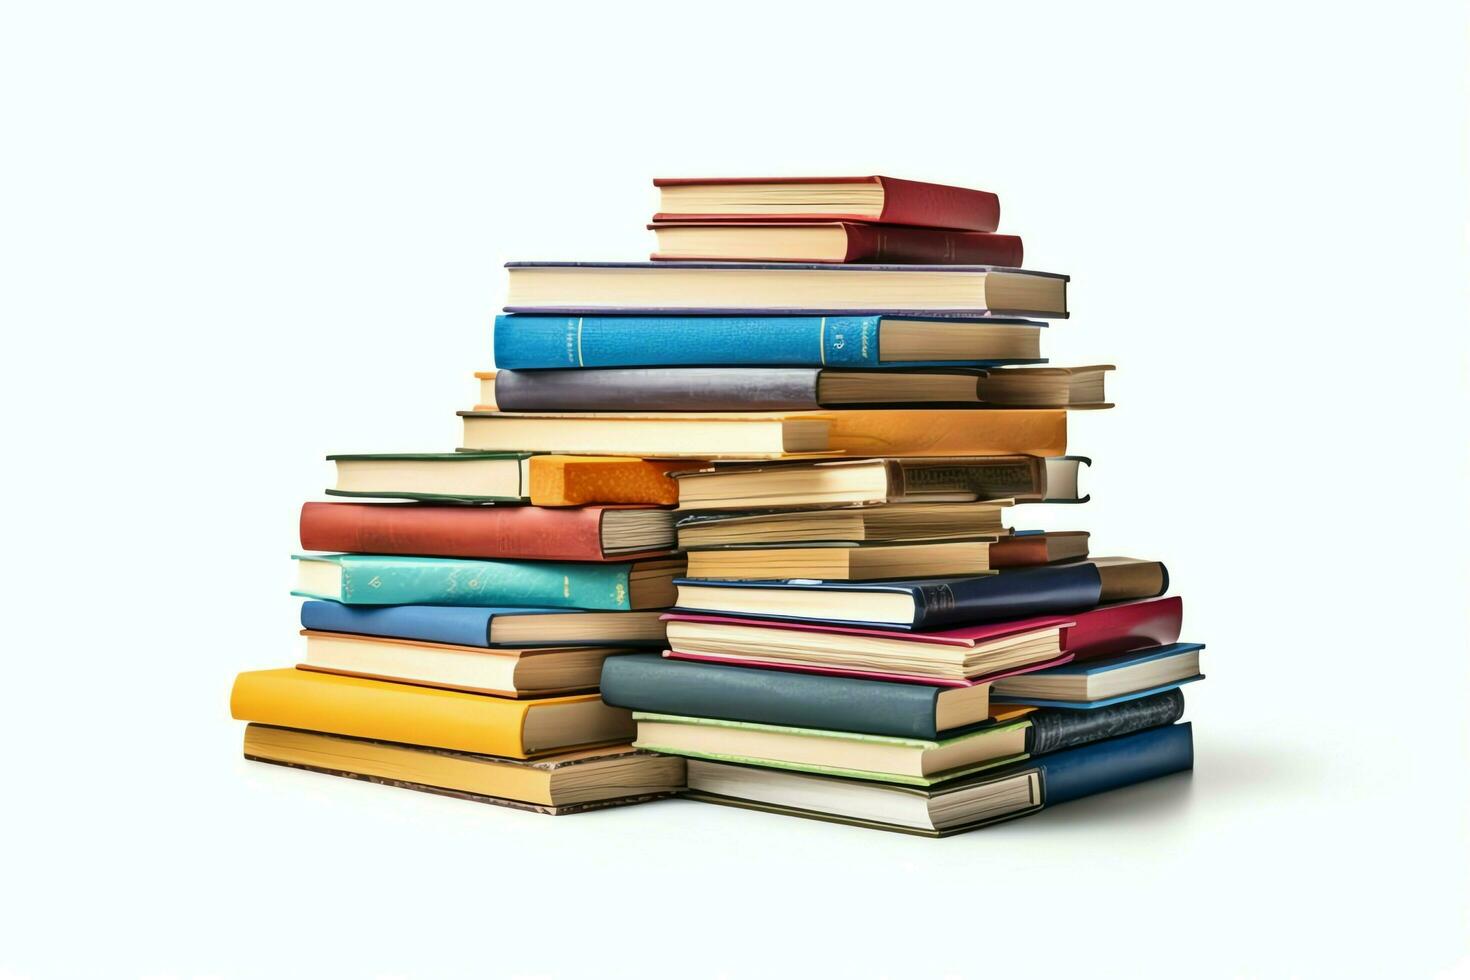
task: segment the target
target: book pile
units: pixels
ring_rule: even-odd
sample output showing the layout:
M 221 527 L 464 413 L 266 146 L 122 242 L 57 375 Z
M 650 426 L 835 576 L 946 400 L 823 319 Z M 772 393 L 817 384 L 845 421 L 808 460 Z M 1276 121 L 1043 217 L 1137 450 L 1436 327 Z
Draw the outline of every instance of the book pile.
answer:
M 950 834 L 1192 766 L 1192 743 L 1179 686 L 1199 678 L 1199 644 L 1178 643 L 1183 609 L 1159 561 L 1091 557 L 1087 532 L 1013 531 L 1008 515 L 1032 502 L 1080 502 L 1081 457 L 1066 455 L 1067 410 L 1106 408 L 1105 366 L 1042 367 L 1040 319 L 1066 317 L 1066 276 L 1021 270 L 1021 239 L 997 233 L 999 200 L 986 192 L 875 177 L 657 181 L 663 200 L 652 225 L 660 248 L 649 263 L 510 263 L 507 314 L 495 320 L 495 371 L 480 372 L 481 402 L 464 417 L 458 453 L 337 456 L 335 496 L 381 500 L 312 502 L 302 508 L 299 580 L 306 653 L 297 668 L 240 674 L 231 706 L 247 722 L 247 757 L 553 813 L 659 798 L 681 790 L 697 800 L 923 834 Z

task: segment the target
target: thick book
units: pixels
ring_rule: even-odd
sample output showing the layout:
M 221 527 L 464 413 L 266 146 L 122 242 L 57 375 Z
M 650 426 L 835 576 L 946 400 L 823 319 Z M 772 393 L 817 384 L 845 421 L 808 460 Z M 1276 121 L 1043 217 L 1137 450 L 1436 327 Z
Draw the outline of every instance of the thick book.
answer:
M 576 746 L 628 741 L 635 732 L 629 711 L 605 705 L 596 693 L 523 700 L 288 668 L 239 673 L 230 696 L 232 718 L 274 726 L 523 759 Z
M 1005 535 L 1004 515 L 1011 501 L 983 501 L 908 503 L 820 508 L 686 513 L 676 523 L 678 549 L 687 551 L 730 546 L 816 542 L 880 542 L 938 540 Z
M 496 317 L 493 337 L 495 366 L 502 370 L 728 366 L 863 369 L 915 367 L 981 367 L 1040 361 L 1040 335 L 1045 323 L 981 318 L 938 318 L 919 316 L 764 316 L 504 315 Z
M 516 759 L 413 746 L 256 724 L 246 726 L 244 745 L 245 759 L 550 815 L 560 815 L 645 802 L 670 796 L 684 788 L 684 760 L 651 754 L 628 746 L 575 750 L 531 760 Z
M 1059 616 L 1047 616 L 929 631 L 911 631 L 816 622 L 676 613 L 666 614 L 669 650 L 664 656 L 676 659 L 930 685 L 963 686 L 998 682 L 997 675 L 958 676 L 955 671 L 935 670 L 935 664 L 969 661 L 1002 638 L 1031 635 L 1038 630 L 1060 630 L 1058 653 L 1068 661 L 1097 660 L 1177 642 L 1182 622 L 1182 601 L 1178 596 L 1132 602 L 1121 602 Z
M 1168 590 L 1168 574 L 1162 562 L 1109 557 L 1034 568 L 1014 569 L 992 575 L 889 582 L 735 581 L 679 579 L 676 607 L 682 611 L 879 626 L 919 630 L 1087 610 L 1104 603 L 1155 597 Z
M 1097 708 L 1158 694 L 1204 678 L 1199 669 L 1199 654 L 1205 645 L 1196 643 L 1172 643 L 1118 656 L 1075 662 L 1036 672 L 1031 678 L 1008 678 L 993 685 L 992 691 L 999 702 L 1056 707 Z
M 1065 455 L 1068 417 L 1065 410 L 1018 409 L 999 411 L 924 408 L 900 410 L 858 409 L 784 413 L 549 413 L 545 414 L 463 411 L 463 447 L 476 450 L 514 446 L 534 451 L 653 457 L 756 459 L 835 453 L 874 457 L 938 457 L 1024 454 L 1044 457 Z
M 597 611 L 542 608 L 426 605 L 356 606 L 334 601 L 308 600 L 301 606 L 300 621 L 303 629 L 488 648 L 571 646 L 663 647 L 667 639 L 660 611 Z
M 814 411 L 826 408 L 887 406 L 983 408 L 979 392 L 984 372 L 958 369 L 847 370 L 775 367 L 713 367 L 705 368 L 626 368 L 480 372 L 480 406 L 510 412 L 637 412 Z
M 604 659 L 627 651 L 616 647 L 487 648 L 480 645 L 457 645 L 321 631 L 302 631 L 306 644 L 305 656 L 297 666 L 304 669 L 514 698 L 537 697 L 596 689 Z
M 639 730 L 634 746 L 652 751 L 711 760 L 929 787 L 1025 758 L 1176 722 L 1183 712 L 1183 698 L 1175 691 L 1092 711 L 1049 708 L 928 739 L 890 736 L 641 711 L 633 712 Z M 1040 737 L 1033 738 L 1033 724 L 1040 724 Z
M 472 558 L 521 558 L 599 562 L 667 552 L 674 542 L 673 514 L 666 510 L 599 506 L 576 508 L 437 506 L 420 504 L 304 503 L 299 524 L 301 546 L 304 550 Z
M 984 723 L 992 717 L 988 684 L 951 688 L 882 680 L 810 674 L 666 658 L 653 654 L 632 654 L 606 659 L 599 684 L 605 703 L 641 711 L 923 739 L 935 739 L 941 733 Z
M 497 452 L 340 455 L 327 457 L 336 464 L 337 484 L 326 491 L 329 495 L 465 503 L 530 503 L 538 506 L 629 505 L 670 505 L 678 502 L 678 491 L 670 473 L 699 467 L 697 462 Z
M 852 265 L 808 263 L 663 262 L 655 263 L 568 262 L 507 262 L 509 285 L 505 311 L 550 313 L 745 314 L 932 314 L 1013 317 L 1063 318 L 1067 317 L 1067 275 L 980 265 Z
M 1194 761 L 1191 724 L 1176 723 L 1049 754 L 932 787 L 915 787 L 693 759 L 687 765 L 689 798 L 757 810 L 927 836 L 944 836 L 1018 817 L 1066 802 L 1191 769 Z
M 1002 454 L 970 457 L 842 459 L 755 466 L 732 465 L 686 471 L 675 475 L 680 511 L 731 511 L 731 520 L 750 515 L 752 510 L 914 503 L 993 501 L 1080 503 L 1090 498 L 1079 490 L 1081 467 L 1091 463 L 1085 456 L 1042 457 Z
M 298 583 L 293 595 L 352 604 L 377 605 L 416 604 L 474 606 L 516 606 L 605 610 L 653 609 L 671 606 L 674 593 L 671 580 L 685 567 L 681 558 L 612 563 L 579 563 L 521 560 L 473 560 L 386 555 L 297 555 Z
M 775 217 L 785 221 L 842 219 L 911 226 L 983 231 L 995 231 L 999 220 L 999 199 L 993 192 L 875 175 L 862 176 L 654 178 L 661 197 L 655 222 L 695 220 L 762 221 Z
M 855 222 L 727 221 L 656 222 L 648 226 L 657 236 L 657 251 L 649 257 L 654 261 L 714 261 L 905 264 L 1022 266 L 1024 252 L 1021 238 L 1013 235 Z

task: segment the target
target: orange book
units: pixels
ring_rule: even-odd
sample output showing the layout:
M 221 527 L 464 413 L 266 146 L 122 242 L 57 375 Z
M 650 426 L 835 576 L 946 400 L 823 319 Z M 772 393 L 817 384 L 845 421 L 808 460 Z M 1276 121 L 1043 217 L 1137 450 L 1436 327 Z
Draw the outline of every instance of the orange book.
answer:
M 287 668 L 239 673 L 231 695 L 231 713 L 236 719 L 282 727 L 513 758 L 529 758 L 574 747 L 631 740 L 636 730 L 629 711 L 605 705 L 597 693 L 522 700 Z
M 677 484 L 667 473 L 704 468 L 704 461 L 661 461 L 621 457 L 542 455 L 532 457 L 529 462 L 530 501 L 536 506 L 574 506 L 600 504 L 674 505 L 679 501 Z

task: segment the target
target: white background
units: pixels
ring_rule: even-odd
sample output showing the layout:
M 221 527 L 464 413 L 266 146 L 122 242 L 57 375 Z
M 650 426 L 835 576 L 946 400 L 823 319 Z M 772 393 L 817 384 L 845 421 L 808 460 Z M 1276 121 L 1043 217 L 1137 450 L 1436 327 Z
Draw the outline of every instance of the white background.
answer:
M 1421 976 L 1466 972 L 1466 14 L 1454 5 L 1146 4 L 340 4 L 7 4 L 0 19 L 5 451 L 5 670 L 0 688 L 5 794 L 0 862 L 0 975 L 474 975 Z M 1074 418 L 1072 450 L 1096 457 L 1089 507 L 1026 515 L 1034 526 L 1091 528 L 1096 552 L 1165 558 L 1186 604 L 1186 638 L 1207 641 L 1207 683 L 1188 689 L 1198 771 L 940 842 L 678 802 L 558 820 L 244 763 L 226 697 L 236 670 L 292 664 L 299 647 L 289 589 L 297 507 L 327 484 L 326 452 L 452 449 L 488 347 L 506 259 L 641 259 L 654 175 L 883 173 L 994 189 L 1034 268 L 1071 273 L 1073 316 L 1046 337 L 1055 363 L 1115 362 L 1115 411 Z

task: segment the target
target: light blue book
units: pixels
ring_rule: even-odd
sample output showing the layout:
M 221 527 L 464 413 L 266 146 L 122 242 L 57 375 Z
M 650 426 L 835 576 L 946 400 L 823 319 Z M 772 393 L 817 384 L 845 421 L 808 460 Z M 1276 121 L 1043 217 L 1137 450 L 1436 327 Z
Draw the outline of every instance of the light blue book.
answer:
M 291 594 L 309 598 L 333 600 L 350 605 L 383 605 L 416 604 L 458 606 L 563 608 L 618 611 L 671 605 L 673 591 L 670 581 L 680 563 L 665 561 L 629 563 L 586 563 L 519 560 L 465 560 L 425 557 L 342 554 L 293 556 L 298 562 L 298 584 Z M 667 574 L 641 575 L 636 583 L 633 574 L 638 567 L 667 567 Z
M 701 366 L 763 366 L 885 368 L 924 366 L 978 367 L 1045 362 L 1039 355 L 1040 333 L 1045 323 L 1002 319 L 879 315 L 857 316 L 576 316 L 500 315 L 495 320 L 494 353 L 496 368 L 510 370 L 567 368 Z M 912 359 L 914 351 L 945 357 Z

